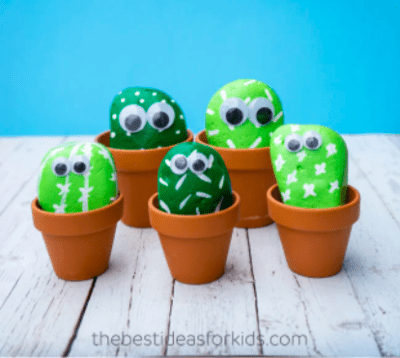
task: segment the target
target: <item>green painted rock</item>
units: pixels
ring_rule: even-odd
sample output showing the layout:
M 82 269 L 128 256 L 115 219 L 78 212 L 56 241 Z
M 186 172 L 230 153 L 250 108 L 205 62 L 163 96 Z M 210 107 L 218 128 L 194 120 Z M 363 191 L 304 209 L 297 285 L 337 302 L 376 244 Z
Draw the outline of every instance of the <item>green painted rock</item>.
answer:
M 193 215 L 206 214 L 216 212 L 225 209 L 232 205 L 232 193 L 230 177 L 222 158 L 215 150 L 210 147 L 197 143 L 183 143 L 178 145 L 169 151 L 161 163 L 158 173 L 158 188 L 159 206 L 161 210 L 174 214 Z
M 187 134 L 185 118 L 181 107 L 169 95 L 162 91 L 156 89 L 141 87 L 131 87 L 124 90 L 114 97 L 110 110 L 110 147 L 120 149 L 149 149 L 170 146 L 187 140 Z
M 247 148 L 268 147 L 270 144 L 270 138 L 272 134 L 277 128 L 283 124 L 284 119 L 281 102 L 274 90 L 264 83 L 256 80 L 241 79 L 233 82 L 229 83 L 217 91 L 211 99 L 206 112 L 206 132 L 208 143 L 213 146 L 229 148 Z
M 271 139 L 270 153 L 274 171 L 283 202 L 292 206 L 311 208 L 326 208 L 339 206 L 344 203 L 347 185 L 347 150 L 345 142 L 339 134 L 327 127 L 316 125 L 283 125 L 275 131 Z
M 38 199 L 42 209 L 49 212 L 62 213 L 77 213 L 97 209 L 109 205 L 116 199 L 118 191 L 114 161 L 108 149 L 103 145 L 89 142 L 85 143 L 70 142 L 59 146 L 49 151 L 45 156 L 42 162 L 38 183 Z

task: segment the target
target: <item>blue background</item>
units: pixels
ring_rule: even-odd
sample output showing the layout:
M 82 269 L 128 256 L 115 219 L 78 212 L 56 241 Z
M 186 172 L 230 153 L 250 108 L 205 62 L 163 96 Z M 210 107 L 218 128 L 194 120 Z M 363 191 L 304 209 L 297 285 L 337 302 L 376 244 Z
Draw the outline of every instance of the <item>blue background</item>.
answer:
M 125 87 L 137 85 L 160 88 L 171 94 L 185 111 L 189 128 L 196 132 L 204 128 L 204 114 L 209 100 L 216 90 L 226 83 L 239 78 L 256 78 L 271 85 L 281 98 L 287 123 L 312 123 L 326 125 L 342 133 L 400 132 L 400 64 L 400 23 L 398 2 L 392 1 L 283 1 L 252 0 L 232 1 L 209 0 L 197 1 L 108 1 L 98 0 L 40 1 L 0 1 L 0 135 L 96 134 L 108 128 L 108 110 L 113 96 Z

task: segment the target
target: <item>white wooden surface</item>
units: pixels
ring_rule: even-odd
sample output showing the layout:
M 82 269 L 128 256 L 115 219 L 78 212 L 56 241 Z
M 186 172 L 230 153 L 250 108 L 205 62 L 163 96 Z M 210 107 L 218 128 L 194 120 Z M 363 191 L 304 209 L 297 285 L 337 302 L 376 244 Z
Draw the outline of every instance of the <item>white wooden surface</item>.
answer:
M 36 195 L 36 180 L 41 158 L 48 149 L 70 138 L 55 137 L 39 138 L 0 138 L 0 356 L 139 356 L 220 354 L 225 355 L 390 356 L 400 356 L 400 137 L 395 135 L 365 135 L 360 136 L 345 136 L 350 155 L 349 182 L 361 192 L 361 218 L 354 226 L 343 269 L 337 276 L 323 279 L 310 279 L 292 273 L 287 266 L 275 225 L 250 230 L 235 228 L 225 275 L 214 283 L 198 286 L 184 285 L 171 279 L 156 233 L 151 229 L 136 229 L 118 225 L 109 271 L 96 279 L 82 282 L 64 282 L 53 273 L 41 235 L 32 225 L 30 203 Z M 136 345 L 125 340 L 123 345 L 112 335 L 136 337 Z M 253 341 L 252 335 L 264 337 L 262 346 Z M 179 335 L 185 336 L 185 344 L 176 340 Z M 89 140 L 93 137 L 79 137 L 76 139 Z M 162 337 L 169 337 L 168 345 Z M 100 332 L 104 339 L 100 345 Z

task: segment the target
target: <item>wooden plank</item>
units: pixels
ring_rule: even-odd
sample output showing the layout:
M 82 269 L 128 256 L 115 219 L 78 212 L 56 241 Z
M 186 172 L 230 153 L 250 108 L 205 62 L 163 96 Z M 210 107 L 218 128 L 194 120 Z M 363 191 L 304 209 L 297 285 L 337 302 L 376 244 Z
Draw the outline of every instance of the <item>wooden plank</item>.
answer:
M 73 343 L 70 356 L 144 356 L 159 356 L 163 354 L 163 347 L 161 335 L 165 335 L 168 325 L 173 281 L 169 273 L 158 237 L 155 231 L 151 229 L 136 229 L 120 224 L 118 233 L 112 255 L 110 269 L 104 274 L 98 278 L 75 341 Z
M 350 282 L 343 271 L 338 276 L 322 279 L 311 279 L 292 273 L 288 267 L 279 239 L 275 224 L 264 228 L 249 230 L 251 252 L 252 256 L 258 301 L 258 309 L 260 321 L 261 331 L 265 338 L 264 355 L 296 355 L 349 356 L 356 355 L 375 356 L 379 354 L 376 344 L 369 328 L 361 325 L 349 334 L 349 330 L 359 322 L 363 322 L 365 317 L 363 312 L 355 297 Z
M 46 138 L 28 137 L 21 142 L 17 142 L 16 146 L 12 145 L 13 149 L 5 158 L 1 159 L 0 194 L 1 199 L 0 204 L 0 215 L 5 209 L 15 198 L 22 189 L 32 178 L 36 170 L 39 166 L 42 158 L 49 149 L 65 141 L 65 137 L 50 137 Z
M 3 164 L 2 161 L 7 158 L 13 151 L 17 151 L 18 149 L 22 144 L 24 139 L 21 137 L 0 137 L 0 169 Z
M 367 166 L 362 169 L 356 168 L 356 165 L 365 164 L 365 160 L 356 155 L 356 159 L 351 159 L 350 182 L 359 190 L 361 197 L 361 216 L 359 221 L 355 224 L 349 245 L 344 267 L 347 274 L 355 291 L 357 299 L 361 305 L 366 315 L 365 323 L 369 325 L 377 342 L 381 355 L 386 356 L 400 356 L 400 342 L 398 332 L 400 317 L 400 288 L 399 284 L 400 280 L 400 229 L 397 221 L 398 213 L 394 213 L 390 208 L 395 206 L 387 191 L 381 190 L 382 186 L 377 185 L 384 175 L 380 170 L 384 168 L 389 168 L 386 172 L 390 175 L 390 166 L 386 163 L 396 159 L 388 154 L 387 147 L 384 143 L 382 153 L 376 153 L 384 163 L 371 171 Z M 366 149 L 368 144 L 364 143 L 359 145 Z M 371 165 L 379 164 L 371 159 Z M 378 194 L 376 188 L 381 188 Z M 371 143 L 370 137 L 367 142 Z
M 370 185 L 379 195 L 379 199 L 387 208 L 390 214 L 397 222 L 400 226 L 400 157 L 398 148 L 384 135 L 358 135 L 356 136 L 345 136 L 350 156 L 353 160 L 353 168 L 360 168 L 363 174 Z
M 400 151 L 400 134 L 395 134 L 391 135 L 387 135 L 387 137 L 392 143 L 396 145 L 396 146 Z
M 36 195 L 36 182 L 31 175 L 31 179 L 7 209 L 0 217 L 0 236 L 2 240 L 1 244 L 0 265 L 0 356 L 60 356 L 66 348 L 73 333 L 93 281 L 77 282 L 66 282 L 57 278 L 53 272 L 41 235 L 32 225 L 30 202 Z M 30 170 L 38 164 L 33 159 L 30 165 Z
M 169 334 L 171 335 L 167 351 L 167 355 L 222 355 L 233 354 L 238 355 L 242 354 L 249 355 L 259 354 L 260 350 L 256 344 L 252 345 L 252 338 L 247 339 L 249 344 L 242 344 L 241 340 L 252 334 L 258 337 L 258 326 L 253 281 L 249 257 L 249 253 L 245 229 L 235 229 L 228 258 L 226 273 L 223 277 L 212 283 L 204 285 L 188 285 L 177 282 L 175 284 Z M 181 339 L 177 343 L 178 335 L 185 335 L 185 345 Z M 232 334 L 234 339 L 239 336 L 237 341 L 232 341 Z M 172 344 L 172 334 L 174 334 L 174 344 Z M 209 337 L 207 342 L 207 332 Z

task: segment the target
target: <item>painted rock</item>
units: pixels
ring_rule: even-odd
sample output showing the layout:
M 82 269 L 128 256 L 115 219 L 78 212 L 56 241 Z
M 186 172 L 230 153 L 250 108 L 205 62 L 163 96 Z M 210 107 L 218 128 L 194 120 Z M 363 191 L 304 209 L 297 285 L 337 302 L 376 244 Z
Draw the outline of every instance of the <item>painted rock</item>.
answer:
M 149 149 L 169 146 L 183 141 L 187 139 L 187 135 L 186 124 L 184 114 L 180 106 L 166 93 L 157 89 L 141 87 L 131 87 L 124 90 L 114 97 L 110 110 L 110 147 L 120 149 Z
M 188 215 L 196 215 L 212 213 L 222 210 L 231 206 L 233 201 L 231 183 L 229 175 L 223 160 L 217 151 L 210 147 L 197 143 L 181 143 L 170 150 L 162 161 L 158 173 L 158 187 L 159 205 L 160 209 L 168 213 Z
M 283 125 L 275 131 L 271 139 L 270 153 L 274 171 L 283 202 L 289 205 L 307 208 L 326 208 L 339 206 L 344 203 L 347 185 L 348 162 L 346 145 L 342 137 L 330 128 L 317 125 Z
M 116 171 L 114 161 L 108 149 L 103 145 L 89 142 L 85 143 L 70 142 L 52 149 L 44 156 L 41 166 L 38 183 L 38 200 L 43 210 L 56 213 L 77 213 L 97 209 L 108 205 L 116 199 L 118 193 Z
M 206 110 L 206 132 L 208 143 L 213 146 L 229 148 L 247 148 L 268 147 L 270 144 L 270 138 L 273 131 L 283 124 L 284 118 L 281 102 L 279 98 L 272 88 L 262 82 L 256 80 L 240 79 L 226 85 L 217 91 L 211 99 Z

